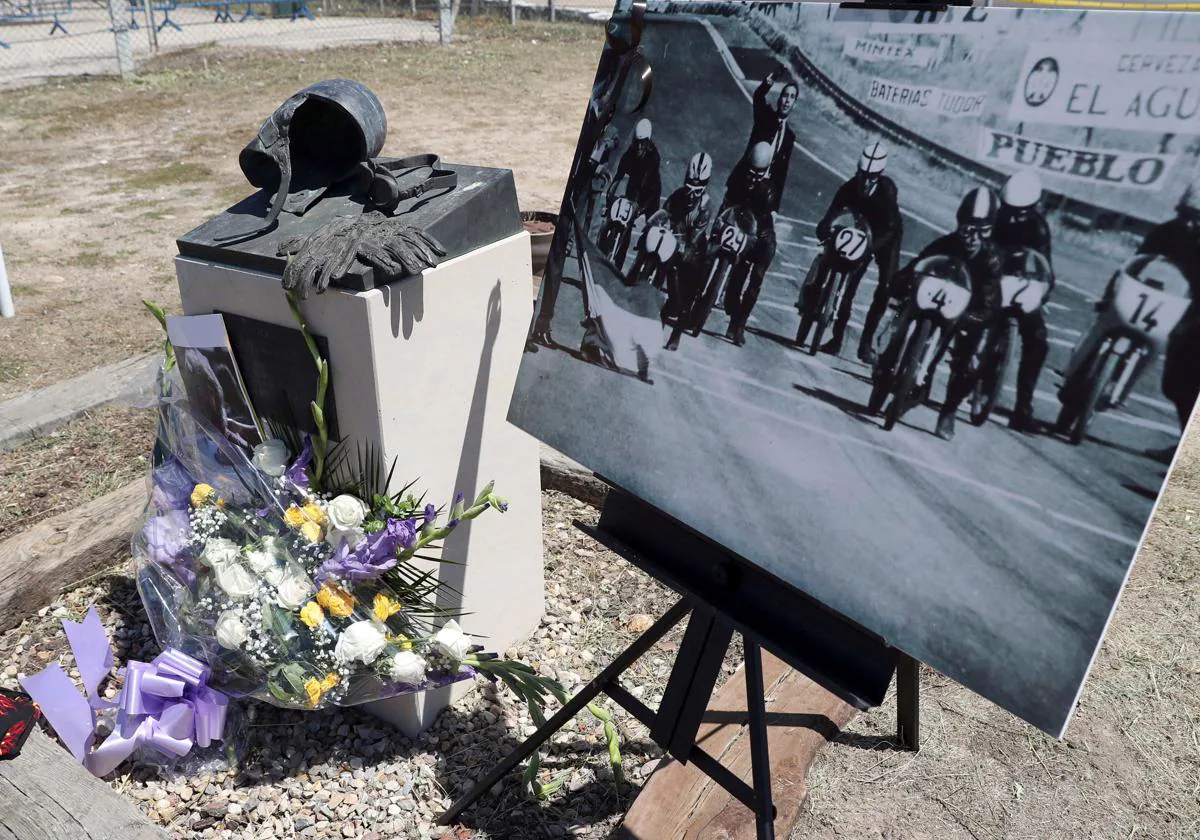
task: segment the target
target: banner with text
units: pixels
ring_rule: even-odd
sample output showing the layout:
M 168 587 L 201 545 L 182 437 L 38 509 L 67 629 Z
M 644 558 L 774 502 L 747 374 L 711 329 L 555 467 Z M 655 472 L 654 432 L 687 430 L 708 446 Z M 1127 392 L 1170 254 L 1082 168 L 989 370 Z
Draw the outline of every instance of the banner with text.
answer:
M 869 28 L 869 34 L 905 34 L 948 35 L 969 34 L 987 35 L 995 30 L 996 15 L 989 15 L 988 9 L 981 7 L 961 7 L 951 6 L 942 10 L 893 9 L 882 12 L 872 9 L 871 14 L 880 17 L 887 15 L 885 20 L 874 19 Z
M 1178 156 L 1093 148 L 1077 148 L 984 128 L 979 134 L 978 158 L 982 161 L 1007 167 L 1025 168 L 1069 178 L 1098 184 L 1158 191 L 1165 185 L 1167 176 Z
M 1070 126 L 1120 128 L 1137 131 L 1195 134 L 1200 130 L 1200 46 L 1181 43 L 1114 44 L 1099 48 L 1096 44 L 1079 41 L 1034 43 L 1029 45 L 1008 113 L 1012 120 Z
M 847 57 L 870 61 L 893 61 L 920 67 L 928 67 L 933 61 L 937 51 L 933 46 L 917 46 L 911 43 L 891 42 L 873 38 L 848 36 L 844 44 L 843 54 Z
M 942 89 L 934 86 L 895 82 L 879 78 L 871 78 L 866 99 L 873 104 L 881 104 L 909 111 L 923 112 L 932 115 L 951 117 L 978 117 L 982 115 L 986 99 L 986 93 Z

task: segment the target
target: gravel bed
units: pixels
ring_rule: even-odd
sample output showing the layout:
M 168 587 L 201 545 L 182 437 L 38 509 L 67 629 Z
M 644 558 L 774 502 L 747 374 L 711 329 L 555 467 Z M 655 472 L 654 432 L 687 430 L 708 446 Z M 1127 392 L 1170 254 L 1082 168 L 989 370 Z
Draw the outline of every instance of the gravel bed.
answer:
M 107 781 L 175 837 L 268 838 L 302 837 L 389 838 L 473 838 L 608 837 L 662 754 L 639 723 L 608 701 L 621 737 L 626 782 L 617 784 L 610 769 L 599 723 L 586 712 L 554 739 L 542 759 L 542 783 L 566 776 L 565 786 L 544 803 L 523 791 L 516 771 L 463 817 L 468 828 L 444 829 L 432 824 L 454 796 L 483 776 L 521 737 L 535 731 L 527 710 L 506 691 L 481 680 L 468 697 L 444 713 L 431 729 L 413 741 L 364 711 L 348 709 L 309 713 L 278 709 L 263 703 L 244 704 L 247 744 L 239 770 L 215 771 L 195 763 L 167 769 L 134 761 L 123 766 Z M 543 493 L 547 612 L 533 638 L 505 652 L 556 676 L 571 690 L 587 680 L 675 600 L 672 593 L 574 528 L 574 520 L 594 523 L 599 512 L 570 497 L 551 491 Z M 16 687 L 17 678 L 57 661 L 78 681 L 59 619 L 78 619 L 94 602 L 116 647 L 117 661 L 152 658 L 158 651 L 126 565 L 76 588 L 0 638 L 0 686 Z M 653 707 L 659 702 L 683 629 L 678 626 L 628 672 L 623 684 Z M 108 680 L 107 695 L 115 695 L 120 680 Z M 725 674 L 735 670 L 737 657 L 730 655 Z

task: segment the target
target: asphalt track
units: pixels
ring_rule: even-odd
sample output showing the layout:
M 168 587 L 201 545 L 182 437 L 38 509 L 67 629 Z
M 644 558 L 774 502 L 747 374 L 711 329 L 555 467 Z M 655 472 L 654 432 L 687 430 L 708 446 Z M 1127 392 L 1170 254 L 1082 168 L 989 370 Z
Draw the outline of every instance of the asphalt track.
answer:
M 741 349 L 724 340 L 725 315 L 715 311 L 707 333 L 653 359 L 650 384 L 579 360 L 581 297 L 572 286 L 562 286 L 553 331 L 562 348 L 526 354 L 510 419 L 552 445 L 887 639 L 891 643 L 1053 734 L 1063 730 L 1167 470 L 1145 452 L 1171 445 L 1179 438 L 1174 411 L 1157 390 L 1162 369 L 1156 364 L 1143 376 L 1126 410 L 1101 414 L 1080 447 L 1052 437 L 1019 435 L 1006 428 L 1016 363 L 994 420 L 976 429 L 960 414 L 957 437 L 949 443 L 934 437 L 935 410 L 917 407 L 890 433 L 864 411 L 870 389 L 868 368 L 850 358 L 811 357 L 794 348 L 797 287 L 816 251 L 813 227 L 866 140 L 862 131 L 805 90 L 790 121 L 798 138 L 780 211 L 779 248 Z M 775 62 L 758 38 L 735 21 L 653 20 L 642 41 L 655 75 L 655 92 L 646 110 L 662 155 L 664 194 L 681 183 L 688 158 L 701 148 L 714 156 L 714 200 L 719 203 L 726 176 L 744 150 L 750 126 L 750 93 Z M 1060 283 L 1047 308 L 1051 344 L 1035 407 L 1048 420 L 1057 411 L 1056 374 L 1093 318 L 1092 304 L 1115 264 L 1079 247 L 1055 246 Z M 904 261 L 952 224 L 957 196 L 938 194 L 916 172 L 893 171 L 905 216 Z M 874 283 L 874 268 L 861 285 L 844 354 L 851 357 Z M 609 267 L 593 259 L 594 278 L 617 298 L 624 292 Z M 931 392 L 937 401 L 945 394 L 945 364 Z M 626 138 L 633 122 L 625 117 L 616 124 Z M 628 306 L 644 310 L 644 291 L 639 294 Z M 579 276 L 569 260 L 566 277 Z

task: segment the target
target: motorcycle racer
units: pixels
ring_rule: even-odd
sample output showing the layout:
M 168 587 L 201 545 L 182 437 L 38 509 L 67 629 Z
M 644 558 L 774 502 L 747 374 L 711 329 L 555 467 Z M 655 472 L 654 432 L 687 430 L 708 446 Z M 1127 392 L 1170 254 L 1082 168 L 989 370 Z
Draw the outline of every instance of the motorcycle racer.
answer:
M 1162 381 L 1162 393 L 1175 405 L 1181 429 L 1185 428 L 1200 390 L 1200 323 L 1200 233 L 1200 184 L 1192 184 L 1186 188 L 1176 208 L 1176 217 L 1149 231 L 1138 252 L 1161 256 L 1171 261 L 1184 275 L 1191 289 L 1192 304 L 1167 340 Z
M 636 209 L 636 216 L 631 221 L 631 228 L 641 219 L 647 218 L 659 208 L 661 197 L 660 154 L 651 137 L 652 127 L 648 119 L 643 118 L 636 123 L 632 142 L 621 158 L 608 191 L 607 202 L 609 206 L 617 196 L 623 181 L 625 181 L 623 196 L 631 201 Z M 623 266 L 628 247 L 629 237 L 616 257 L 618 270 Z
M 839 187 L 826 213 L 816 227 L 816 238 L 824 243 L 832 233 L 832 226 L 838 215 L 847 210 L 857 211 L 866 219 L 871 229 L 873 255 L 878 271 L 878 282 L 859 342 L 858 357 L 869 365 L 874 363 L 873 339 L 876 328 L 887 306 L 892 278 L 898 265 L 902 230 L 896 184 L 885 173 L 889 149 L 880 141 L 872 141 L 863 150 L 854 176 Z M 855 274 L 847 279 L 847 285 L 834 325 L 832 337 L 820 350 L 836 355 L 840 350 L 858 286 L 870 263 L 867 259 Z M 818 264 L 815 259 L 804 288 L 808 289 Z
M 662 313 L 664 318 L 681 315 L 689 309 L 702 275 L 706 256 L 706 245 L 711 217 L 711 198 L 707 187 L 712 175 L 712 157 L 705 152 L 698 152 L 690 160 L 683 186 L 672 192 L 661 209 L 647 220 L 647 230 L 654 225 L 665 225 L 674 233 L 680 243 L 681 255 L 668 279 L 668 298 Z M 644 250 L 639 243 L 639 257 L 631 273 L 637 277 Z
M 749 254 L 749 265 L 739 270 L 730 281 L 726 290 L 724 305 L 730 321 L 725 337 L 740 347 L 745 344 L 745 325 L 760 293 L 762 284 L 776 251 L 776 238 L 774 226 L 774 213 L 778 206 L 778 197 L 769 174 L 772 160 L 772 147 L 767 143 L 761 142 L 754 145 L 732 171 L 727 181 L 725 194 L 718 217 L 729 207 L 745 208 L 755 220 L 756 236 Z
M 949 337 L 950 375 L 946 396 L 938 417 L 936 432 L 938 437 L 949 441 L 954 436 L 955 416 L 958 407 L 974 387 L 974 375 L 970 367 L 985 329 L 992 321 L 1000 301 L 1000 281 L 1003 265 L 1002 252 L 993 241 L 994 226 L 998 215 L 1000 200 L 989 187 L 977 187 L 966 193 L 958 208 L 956 230 L 935 240 L 923 249 L 896 277 L 896 291 L 908 298 L 912 289 L 914 267 L 924 258 L 932 256 L 951 256 L 964 262 L 971 277 L 972 296 L 966 312 L 957 321 L 953 336 Z M 906 331 L 902 327 L 897 329 L 886 353 L 888 365 L 893 365 Z M 931 369 L 931 374 L 948 345 L 944 337 Z
M 1048 223 L 1038 208 L 1042 195 L 1042 185 L 1037 175 L 1030 171 L 1020 171 L 1011 176 L 1004 185 L 1001 197 L 1002 203 L 996 222 L 993 239 L 1005 254 L 1012 254 L 1021 249 L 1035 250 L 1051 262 L 1051 235 Z M 1017 316 L 1017 325 L 1022 347 L 1017 377 L 1017 393 L 1014 409 L 1009 419 L 1009 427 L 1020 432 L 1034 433 L 1042 429 L 1033 412 L 1033 399 L 1038 379 L 1049 349 L 1045 319 L 1042 308 L 1030 312 L 1020 312 Z

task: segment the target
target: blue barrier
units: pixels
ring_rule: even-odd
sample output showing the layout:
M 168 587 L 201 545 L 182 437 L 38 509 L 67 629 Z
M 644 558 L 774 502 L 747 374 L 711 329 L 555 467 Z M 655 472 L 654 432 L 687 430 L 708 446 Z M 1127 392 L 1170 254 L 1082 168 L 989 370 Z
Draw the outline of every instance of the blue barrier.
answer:
M 73 0 L 6 0 L 0 3 L 0 23 L 18 23 L 51 20 L 52 24 L 49 35 L 59 31 L 69 34 L 61 19 L 62 16 L 69 15 L 72 11 Z M 6 42 L 0 41 L 3 48 L 11 48 Z

